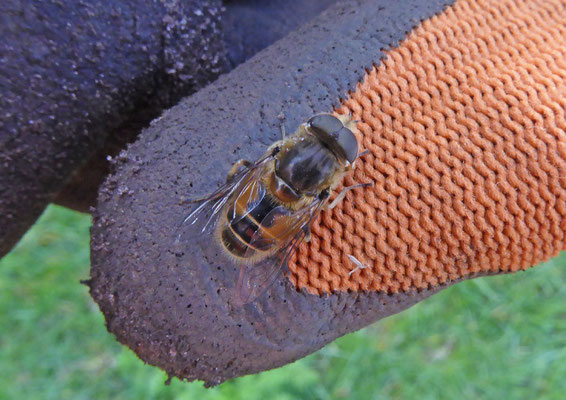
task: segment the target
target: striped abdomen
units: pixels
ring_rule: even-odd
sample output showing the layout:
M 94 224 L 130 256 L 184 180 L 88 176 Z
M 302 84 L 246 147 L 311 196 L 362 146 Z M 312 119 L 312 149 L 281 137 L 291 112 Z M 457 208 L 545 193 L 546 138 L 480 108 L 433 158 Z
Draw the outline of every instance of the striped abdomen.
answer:
M 226 218 L 221 231 L 221 239 L 224 246 L 233 256 L 240 258 L 262 258 L 267 256 L 292 233 L 288 228 L 290 221 L 290 211 L 276 202 L 270 194 L 266 191 L 261 182 L 256 182 L 255 185 L 249 185 L 227 209 L 227 212 L 220 218 Z

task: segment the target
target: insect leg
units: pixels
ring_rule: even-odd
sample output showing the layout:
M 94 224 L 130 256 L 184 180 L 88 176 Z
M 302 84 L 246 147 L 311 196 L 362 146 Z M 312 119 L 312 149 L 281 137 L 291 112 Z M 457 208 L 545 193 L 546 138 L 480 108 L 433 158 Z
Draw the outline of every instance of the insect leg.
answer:
M 309 243 L 311 239 L 311 229 L 309 225 L 308 225 L 304 227 L 305 235 L 304 241 L 307 243 Z
M 348 191 L 359 187 L 365 187 L 373 185 L 373 183 L 363 183 L 355 185 L 344 188 L 332 202 L 328 207 L 329 210 L 333 209 L 344 197 Z
M 350 255 L 348 254 L 347 256 L 354 265 L 356 265 L 356 267 L 352 270 L 350 271 L 348 275 L 351 276 L 355 271 L 359 269 L 363 269 L 368 268 L 368 266 L 360 262 L 357 258 L 352 255 Z
M 231 181 L 234 177 L 236 175 L 243 170 L 250 167 L 253 164 L 249 161 L 244 159 L 240 159 L 232 166 L 227 175 L 226 183 L 227 181 L 227 183 Z
M 284 124 L 285 116 L 283 113 L 280 113 L 277 117 L 280 123 L 280 128 L 283 141 L 286 137 L 286 132 Z

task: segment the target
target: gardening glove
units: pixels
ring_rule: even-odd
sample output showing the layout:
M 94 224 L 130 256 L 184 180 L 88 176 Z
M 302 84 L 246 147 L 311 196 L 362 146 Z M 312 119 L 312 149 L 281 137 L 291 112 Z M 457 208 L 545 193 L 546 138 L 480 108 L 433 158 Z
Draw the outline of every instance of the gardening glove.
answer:
M 403 1 L 360 0 L 339 2 L 308 23 L 166 112 L 141 134 L 138 140 L 115 159 L 114 171 L 100 190 L 92 231 L 90 292 L 106 317 L 108 329 L 145 361 L 185 380 L 201 379 L 211 386 L 231 378 L 280 366 L 312 353 L 338 337 L 400 311 L 463 279 L 526 269 L 552 257 L 565 248 L 566 214 L 566 0 L 513 0 Z M 232 293 L 239 275 L 239 263 L 227 261 L 216 245 L 216 238 L 175 243 L 179 226 L 190 211 L 186 199 L 208 194 L 222 184 L 231 165 L 240 158 L 257 159 L 279 138 L 281 124 L 289 133 L 320 111 L 351 115 L 357 123 L 360 151 L 368 150 L 341 185 L 372 184 L 349 191 L 342 202 L 313 221 L 310 241 L 301 245 L 286 271 L 256 300 L 241 306 Z

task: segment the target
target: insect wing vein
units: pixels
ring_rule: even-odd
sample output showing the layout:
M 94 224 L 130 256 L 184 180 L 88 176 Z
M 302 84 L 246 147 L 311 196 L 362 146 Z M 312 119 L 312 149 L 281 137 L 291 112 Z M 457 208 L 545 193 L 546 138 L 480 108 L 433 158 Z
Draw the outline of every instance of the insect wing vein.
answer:
M 325 199 L 318 199 L 307 207 L 296 211 L 291 217 L 295 222 L 280 234 L 277 238 L 273 238 L 273 244 L 281 237 L 286 237 L 286 239 L 277 245 L 277 249 L 273 254 L 258 262 L 250 265 L 246 264 L 244 257 L 241 262 L 241 266 L 239 278 L 236 287 L 236 299 L 238 303 L 243 304 L 252 302 L 266 290 L 270 287 L 289 260 L 307 235 L 310 225 L 323 208 L 327 201 L 326 197 Z M 266 239 L 260 238 L 260 234 L 256 232 L 250 244 L 253 246 L 256 241 Z M 277 208 L 269 212 L 272 213 L 278 212 Z M 269 218 L 269 213 L 264 219 Z
M 178 233 L 175 240 L 175 243 L 192 239 L 211 231 L 215 224 L 220 212 L 230 199 L 241 190 L 243 184 L 247 184 L 251 181 L 255 181 L 260 174 L 266 162 L 273 158 L 269 155 L 262 158 L 248 168 L 236 174 L 232 180 L 219 188 L 209 196 L 200 201 L 198 206 L 184 219 L 177 230 Z

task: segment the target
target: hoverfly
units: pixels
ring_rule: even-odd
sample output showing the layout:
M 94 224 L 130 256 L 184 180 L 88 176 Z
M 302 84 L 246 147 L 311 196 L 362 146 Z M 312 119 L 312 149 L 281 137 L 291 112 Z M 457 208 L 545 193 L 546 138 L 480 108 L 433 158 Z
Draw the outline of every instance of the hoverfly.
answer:
M 353 132 L 356 124 L 346 116 L 336 117 L 330 114 L 318 114 L 299 126 L 294 134 L 274 143 L 260 159 L 253 163 L 246 160 L 237 161 L 229 172 L 226 183 L 209 196 L 196 201 L 198 205 L 184 220 L 181 226 L 188 231 L 188 238 L 211 233 L 225 253 L 233 260 L 240 264 L 240 273 L 236 288 L 237 300 L 243 304 L 251 302 L 267 289 L 290 259 L 302 241 L 310 236 L 310 224 L 324 208 L 332 208 L 341 201 L 348 190 L 368 184 L 360 184 L 345 188 L 329 205 L 330 192 L 342 181 L 345 174 L 352 169 L 358 156 L 358 142 Z

